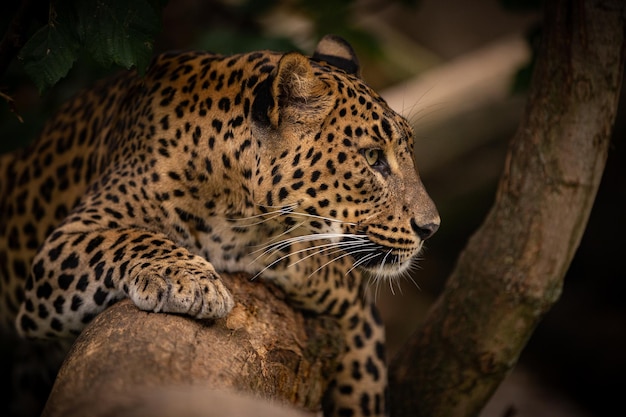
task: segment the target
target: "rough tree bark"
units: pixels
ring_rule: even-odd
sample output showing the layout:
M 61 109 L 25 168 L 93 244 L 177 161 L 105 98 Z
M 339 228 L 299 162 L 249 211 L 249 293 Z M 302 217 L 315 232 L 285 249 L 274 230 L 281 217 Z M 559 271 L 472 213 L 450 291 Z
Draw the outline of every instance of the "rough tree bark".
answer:
M 423 326 L 415 333 L 390 364 L 393 416 L 475 416 L 516 362 L 520 353 L 541 318 L 559 298 L 565 274 L 582 237 L 604 169 L 621 86 L 624 59 L 625 7 L 623 0 L 591 1 L 554 0 L 546 3 L 543 39 L 536 65 L 525 114 L 510 146 L 494 204 L 484 223 L 469 241 L 445 287 Z
M 318 410 L 330 375 L 336 364 L 335 359 L 343 348 L 337 325 L 330 320 L 305 317 L 288 306 L 280 291 L 271 286 L 249 281 L 248 275 L 221 275 L 237 302 L 235 308 L 227 318 L 215 321 L 198 321 L 184 316 L 148 313 L 139 310 L 128 300 L 117 303 L 95 318 L 81 334 L 72 347 L 58 375 L 42 416 L 46 417 L 115 416 L 197 416 L 250 415 L 260 416 L 301 415 L 293 409 L 285 409 L 270 403 L 291 404 L 305 410 Z M 243 393 L 234 400 L 231 393 Z
M 621 83 L 624 54 L 624 5 L 621 0 L 587 1 L 552 0 L 547 3 L 543 45 L 537 62 L 525 117 L 511 145 L 493 209 L 461 255 L 456 268 L 425 323 L 391 363 L 392 412 L 394 416 L 475 416 L 514 364 L 537 323 L 559 297 L 564 276 L 582 236 L 603 171 Z M 209 325 L 178 316 L 142 313 L 127 302 L 117 304 L 97 318 L 78 339 L 60 372 L 43 416 L 210 415 L 217 411 L 216 398 L 206 392 L 225 389 L 241 391 L 312 410 L 318 405 L 338 351 L 336 328 L 324 321 L 306 319 L 290 308 L 266 286 L 250 284 L 241 276 L 229 284 L 240 303 L 229 318 Z M 241 399 L 234 405 L 255 407 L 253 415 L 261 415 L 262 404 Z M 188 393 L 181 386 L 193 386 Z

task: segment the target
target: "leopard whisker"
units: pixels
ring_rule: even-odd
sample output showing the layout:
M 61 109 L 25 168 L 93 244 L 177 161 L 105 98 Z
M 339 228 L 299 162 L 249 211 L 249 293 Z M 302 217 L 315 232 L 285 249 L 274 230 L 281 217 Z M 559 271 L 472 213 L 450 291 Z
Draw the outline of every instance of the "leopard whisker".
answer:
M 408 269 L 407 270 L 403 272 L 403 275 L 411 281 L 415 286 L 418 290 L 422 290 L 418 283 L 414 280 L 414 272 L 420 268 L 419 262 L 421 259 L 420 257 L 416 257 L 412 259 Z
M 283 240 L 266 245 L 251 253 L 254 254 L 262 251 L 251 263 L 258 261 L 261 258 L 273 252 L 284 248 L 293 244 L 309 242 L 322 239 L 330 239 L 340 237 L 348 236 L 354 239 L 364 239 L 360 236 L 354 235 L 346 235 L 339 233 L 318 233 L 320 234 L 315 234 L 291 237 Z M 290 252 L 274 261 L 264 268 L 259 274 L 263 272 L 275 264 L 292 255 L 294 253 Z M 304 248 L 304 250 L 314 250 L 315 246 Z M 339 246 L 342 242 L 334 242 Z M 344 243 L 351 243 L 349 242 L 343 242 Z
M 304 226 L 305 222 L 301 222 L 292 226 L 288 229 L 279 234 L 272 237 L 266 242 L 264 243 L 264 247 L 268 247 L 270 243 L 278 241 L 282 236 L 288 235 L 292 233 L 294 231 L 303 226 Z M 258 246 L 262 246 L 260 245 L 255 245 Z M 253 252 L 254 253 L 258 251 Z
M 318 233 L 314 234 L 311 234 L 299 236 L 295 236 L 268 244 L 251 253 L 263 252 L 262 256 L 273 251 L 282 249 L 293 244 L 309 242 L 315 240 L 339 238 L 343 238 L 347 237 L 364 242 L 368 241 L 363 236 L 354 234 L 332 233 Z
M 342 220 L 324 216 L 311 214 L 309 213 L 295 212 L 293 212 L 288 215 L 293 216 L 300 216 L 304 217 L 317 219 L 331 222 L 336 223 L 338 223 L 351 226 L 356 226 L 359 224 L 352 222 L 344 221 Z
M 342 255 L 338 257 L 334 258 L 322 265 L 310 274 L 308 277 L 309 278 L 319 271 L 333 262 L 355 253 L 366 252 L 372 251 L 371 250 L 371 248 L 367 248 L 359 250 L 349 252 L 351 253 L 346 252 Z M 370 255 L 366 255 L 365 257 L 355 262 L 355 264 L 361 264 L 370 259 L 362 260 L 365 258 Z M 365 242 L 367 243 L 365 244 L 369 243 L 371 242 Z
M 375 302 L 377 300 L 380 290 L 380 285 L 383 280 L 383 275 L 382 271 L 386 262 L 387 258 L 391 253 L 393 249 L 389 249 L 386 253 L 379 267 L 376 272 L 372 275 L 370 275 L 369 282 L 370 287 L 375 285 L 374 298 Z M 380 256 L 380 253 L 376 254 Z
M 294 252 L 290 252 L 276 259 L 267 265 L 252 278 L 252 280 L 256 278 L 268 269 L 274 265 L 296 254 L 318 249 L 323 246 L 330 246 L 326 248 L 319 250 L 311 255 L 306 256 L 308 257 L 322 253 L 327 250 L 336 249 L 337 253 L 338 252 L 342 251 L 346 244 L 351 245 L 355 245 L 355 242 L 331 242 L 331 243 L 322 245 L 318 245 L 304 248 Z M 257 257 L 253 262 L 270 253 L 277 249 L 270 248 Z M 311 241 L 321 238 L 316 235 L 311 235 L 312 238 L 307 241 Z M 288 267 L 291 267 L 303 259 L 289 265 Z
M 297 212 L 293 210 L 301 204 L 301 202 L 297 202 L 284 206 L 274 206 L 260 205 L 258 206 L 268 209 L 273 209 L 277 208 L 279 209 L 272 212 L 279 212 L 283 215 L 288 216 L 298 216 L 317 219 L 327 221 L 334 223 L 338 223 L 348 225 L 355 226 L 358 224 L 356 223 L 342 220 L 330 217 L 307 213 L 305 212 Z
M 327 255 L 332 255 L 341 251 L 347 248 L 353 247 L 357 247 L 363 243 L 361 242 L 353 242 L 334 242 L 322 245 L 319 245 L 308 248 L 302 249 L 293 253 L 296 254 L 312 250 L 319 249 L 318 251 L 310 254 L 289 265 L 289 267 L 293 266 L 309 258 L 337 247 L 336 251 L 330 253 Z
M 235 222 L 239 222 L 249 220 L 255 220 L 261 218 L 261 221 L 244 225 L 242 226 L 251 226 L 261 224 L 267 221 L 272 220 L 283 215 L 288 215 L 299 205 L 296 203 L 293 204 L 279 207 L 276 206 L 277 210 L 273 210 L 266 212 L 244 217 L 238 217 L 226 218 L 227 221 Z M 239 225 L 233 227 L 243 227 Z M 268 216 L 273 216 L 269 218 L 265 218 Z
M 380 254 L 379 252 L 372 252 L 371 254 L 367 255 L 355 262 L 355 264 L 357 267 L 381 255 Z
M 283 214 L 275 212 L 270 213 L 266 213 L 262 215 L 251 216 L 239 219 L 233 218 L 226 219 L 229 221 L 234 222 L 247 220 L 251 220 L 257 218 L 262 218 L 261 220 L 250 223 L 242 224 L 233 224 L 232 227 L 237 228 L 249 227 L 259 225 L 272 220 L 278 218 Z M 271 215 L 271 217 L 263 218 L 261 217 Z
M 293 210 L 301 204 L 300 202 L 296 202 L 285 206 L 273 206 L 259 205 L 259 207 L 268 208 L 273 209 L 278 208 L 278 210 L 273 210 L 272 213 L 280 213 L 280 215 L 291 216 L 299 216 L 318 219 L 336 223 L 351 225 L 357 225 L 353 222 L 344 221 L 339 219 L 313 214 L 302 212 L 297 212 Z
M 346 276 L 353 270 L 364 263 L 380 255 L 378 253 L 374 252 L 370 253 L 372 254 L 367 255 L 360 259 L 356 261 L 355 262 L 351 268 L 344 274 Z M 375 246 L 376 245 L 371 242 L 367 242 L 368 246 L 372 246 L 375 247 Z M 371 250 L 373 249 L 368 249 Z
M 343 254 L 337 257 L 330 260 L 319 267 L 310 274 L 308 275 L 307 279 L 311 278 L 314 275 L 322 269 L 327 266 L 333 262 L 338 261 L 338 260 L 350 255 L 349 253 L 345 252 Z
M 331 242 L 329 243 L 312 246 L 297 250 L 298 251 L 287 253 L 278 260 L 282 260 L 294 255 L 311 251 L 316 251 L 311 254 L 307 255 L 299 260 L 292 263 L 287 267 L 293 266 L 304 260 L 329 250 L 336 249 L 337 252 L 341 251 L 347 247 L 359 245 L 362 243 L 358 242 Z

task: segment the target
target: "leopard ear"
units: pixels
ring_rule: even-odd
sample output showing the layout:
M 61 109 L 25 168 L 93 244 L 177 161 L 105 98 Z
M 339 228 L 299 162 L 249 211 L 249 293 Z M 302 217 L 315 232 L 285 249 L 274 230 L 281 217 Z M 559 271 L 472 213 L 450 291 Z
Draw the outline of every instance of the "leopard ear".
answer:
M 269 112 L 269 118 L 272 125 L 276 127 L 286 119 L 291 120 L 303 120 L 314 117 L 323 111 L 329 106 L 330 101 L 327 85 L 317 77 L 308 58 L 299 53 L 293 52 L 284 55 L 278 63 L 275 72 L 275 76 L 271 86 L 274 105 Z
M 352 47 L 347 41 L 340 37 L 335 35 L 325 35 L 319 42 L 311 59 L 318 61 L 325 62 L 333 66 L 343 70 L 347 73 L 360 77 L 360 65 L 357 57 Z

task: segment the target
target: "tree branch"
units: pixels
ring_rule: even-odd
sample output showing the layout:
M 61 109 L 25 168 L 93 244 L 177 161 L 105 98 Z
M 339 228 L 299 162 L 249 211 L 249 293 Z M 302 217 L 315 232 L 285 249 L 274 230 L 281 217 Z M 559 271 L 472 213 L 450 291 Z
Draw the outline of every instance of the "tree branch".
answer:
M 261 399 L 281 404 L 291 404 L 301 409 L 318 410 L 325 390 L 336 364 L 335 360 L 343 349 L 337 327 L 332 320 L 305 318 L 287 305 L 278 290 L 265 283 L 251 282 L 246 275 L 235 276 L 221 275 L 238 304 L 227 318 L 211 323 L 176 315 L 147 313 L 139 310 L 128 300 L 121 301 L 96 317 L 77 339 L 59 373 L 43 413 L 44 417 L 94 416 L 187 415 L 201 409 L 204 415 L 230 415 L 223 412 L 252 406 L 245 415 L 301 415 L 292 409 L 282 409 Z
M 548 2 L 545 12 L 543 43 L 538 57 L 525 114 L 518 130 L 511 143 L 494 205 L 482 226 L 470 240 L 447 284 L 423 326 L 400 351 L 391 364 L 391 402 L 393 416 L 472 416 L 477 414 L 506 375 L 514 366 L 523 348 L 541 318 L 559 298 L 565 274 L 582 237 L 604 168 L 621 85 L 624 60 L 625 6 L 621 0 L 583 1 L 554 0 Z

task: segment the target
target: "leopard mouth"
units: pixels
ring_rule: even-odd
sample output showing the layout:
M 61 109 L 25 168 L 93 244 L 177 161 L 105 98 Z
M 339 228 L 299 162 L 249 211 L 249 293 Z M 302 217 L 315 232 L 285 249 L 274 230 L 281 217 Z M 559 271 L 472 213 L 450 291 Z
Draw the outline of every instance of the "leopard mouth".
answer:
M 392 277 L 401 274 L 410 268 L 421 248 L 414 249 L 398 248 L 383 245 L 372 241 L 364 235 L 363 240 L 352 238 L 344 238 L 342 241 L 347 243 L 343 250 L 354 260 L 353 265 L 361 269 L 378 275 Z

